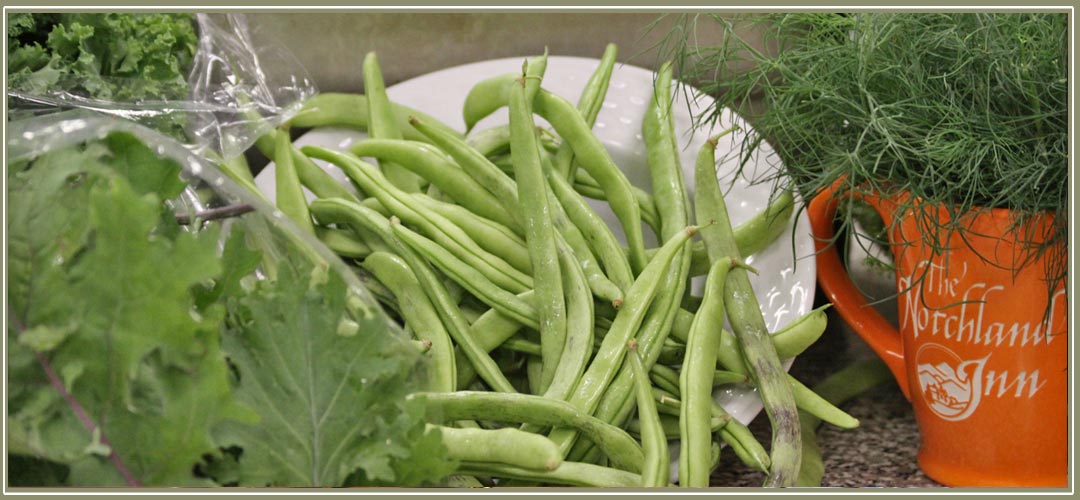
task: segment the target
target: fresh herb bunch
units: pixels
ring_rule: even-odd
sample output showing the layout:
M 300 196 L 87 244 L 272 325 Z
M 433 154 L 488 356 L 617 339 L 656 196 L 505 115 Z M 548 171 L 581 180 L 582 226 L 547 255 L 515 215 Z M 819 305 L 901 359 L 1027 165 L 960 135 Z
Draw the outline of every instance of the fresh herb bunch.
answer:
M 8 79 L 9 89 L 37 96 L 44 96 L 60 93 L 85 98 L 119 102 L 183 100 L 188 97 L 188 78 L 194 59 L 198 40 L 195 19 L 192 14 L 90 13 L 10 13 L 8 17 Z M 166 116 L 159 129 L 181 138 L 183 126 L 181 118 Z
M 989 208 L 1008 208 L 1015 214 L 1014 228 L 1049 212 L 1056 216 L 1049 234 L 1025 234 L 1021 240 L 1031 250 L 1015 264 L 1018 269 L 1046 251 L 1064 252 L 1067 234 L 1068 138 L 1068 19 L 1065 13 L 779 13 L 749 16 L 680 15 L 659 47 L 660 57 L 673 59 L 681 77 L 717 99 L 714 105 L 698 116 L 699 124 L 715 123 L 726 106 L 745 114 L 755 130 L 747 136 L 746 152 L 765 138 L 785 165 L 781 175 L 790 178 L 807 199 L 845 176 L 847 187 L 885 194 L 908 192 L 917 200 L 946 206 L 951 216 L 947 222 L 926 213 L 926 226 L 944 225 L 944 235 L 963 228 L 965 214 Z M 1047 259 L 1052 289 L 1063 281 L 1067 270 L 1064 254 Z M 693 46 L 693 32 L 720 29 L 725 41 L 715 46 Z
M 426 429 L 422 402 L 405 398 L 415 389 L 418 350 L 390 328 L 389 320 L 357 296 L 343 277 L 296 247 L 285 247 L 256 211 L 227 222 L 213 221 L 197 230 L 183 227 L 168 202 L 189 187 L 181 178 L 181 163 L 159 156 L 131 133 L 111 132 L 102 139 L 71 147 L 54 147 L 32 159 L 8 163 L 7 433 L 10 486 L 272 486 L 419 485 L 438 481 L 451 470 L 439 435 Z

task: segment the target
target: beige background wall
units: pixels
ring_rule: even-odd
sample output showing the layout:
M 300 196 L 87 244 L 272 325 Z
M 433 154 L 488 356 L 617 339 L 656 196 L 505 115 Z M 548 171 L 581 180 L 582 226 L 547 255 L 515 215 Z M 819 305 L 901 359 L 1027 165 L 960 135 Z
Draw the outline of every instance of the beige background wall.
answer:
M 493 58 L 541 54 L 546 44 L 552 55 L 599 57 L 608 42 L 619 44 L 619 61 L 646 67 L 656 67 L 656 52 L 649 50 L 668 30 L 671 18 L 662 20 L 658 28 L 650 32 L 648 26 L 660 17 L 660 13 L 558 13 L 554 12 L 476 13 L 349 13 L 252 13 L 247 16 L 257 45 L 260 40 L 275 39 L 299 57 L 322 91 L 362 91 L 361 62 L 366 51 L 377 50 L 386 83 L 390 84 L 438 69 Z M 701 29 L 697 34 L 701 43 L 712 44 L 720 42 L 714 30 Z

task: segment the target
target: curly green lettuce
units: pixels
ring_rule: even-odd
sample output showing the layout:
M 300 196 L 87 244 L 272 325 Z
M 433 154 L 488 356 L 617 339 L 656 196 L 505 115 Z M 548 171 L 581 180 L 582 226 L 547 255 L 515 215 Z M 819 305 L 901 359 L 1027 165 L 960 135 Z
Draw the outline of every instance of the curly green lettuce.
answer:
M 80 13 L 58 14 L 15 13 L 9 16 L 8 40 L 9 62 L 9 85 L 13 89 L 37 93 L 61 90 L 87 97 L 124 101 L 184 98 L 187 93 L 187 77 L 194 58 L 197 42 L 194 18 L 189 14 Z

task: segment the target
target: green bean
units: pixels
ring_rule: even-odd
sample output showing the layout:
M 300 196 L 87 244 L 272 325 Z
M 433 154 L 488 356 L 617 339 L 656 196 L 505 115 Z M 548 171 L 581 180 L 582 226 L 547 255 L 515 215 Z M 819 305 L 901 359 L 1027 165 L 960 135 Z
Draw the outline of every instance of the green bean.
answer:
M 652 197 L 643 191 L 635 187 L 631 189 L 639 208 L 639 215 L 642 221 L 656 234 L 660 233 L 659 221 L 652 201 Z M 587 198 L 603 201 L 607 201 L 607 196 L 603 190 L 599 185 L 587 185 L 574 182 L 573 187 L 576 193 Z M 650 258 L 647 251 L 647 260 Z
M 362 94 L 332 93 L 320 93 L 305 101 L 301 109 L 289 120 L 288 125 L 294 128 L 339 127 L 362 130 L 367 130 L 369 122 L 368 97 Z M 400 104 L 391 102 L 391 108 L 396 124 L 404 139 L 426 141 L 426 137 L 414 129 L 409 123 L 409 117 L 416 117 L 444 131 L 462 137 L 459 131 L 422 112 Z
M 748 256 L 756 254 L 766 248 L 786 230 L 794 209 L 794 203 L 791 191 L 785 191 L 761 212 L 734 228 L 734 236 L 740 255 Z M 707 251 L 703 242 L 695 242 L 692 246 L 692 261 L 690 271 L 690 276 L 701 276 L 707 273 L 710 263 Z M 656 249 L 647 249 L 646 253 L 651 259 L 651 254 L 655 253 Z
M 838 427 L 848 429 L 858 427 L 859 421 L 840 409 L 789 375 L 788 380 L 791 385 L 794 399 L 799 410 Z
M 336 211 L 341 217 L 349 219 L 352 224 L 366 228 L 384 240 L 410 267 L 434 306 L 447 331 L 456 344 L 462 347 L 464 353 L 481 378 L 495 390 L 502 392 L 516 392 L 485 349 L 481 348 L 472 336 L 469 327 L 454 299 L 449 294 L 446 287 L 427 263 L 410 248 L 395 237 L 391 228 L 392 222 L 376 212 L 357 203 L 338 199 L 319 199 L 312 202 L 313 210 Z
M 476 304 L 466 301 L 468 302 L 459 302 L 460 309 L 463 315 L 470 324 L 476 321 L 487 309 L 489 308 L 480 304 Z M 448 281 L 452 283 L 452 280 L 446 280 Z M 462 299 L 465 298 L 463 294 Z
M 362 64 L 362 70 L 365 92 L 368 98 L 368 107 L 369 117 L 368 132 L 371 137 L 377 139 L 402 139 L 402 134 L 397 125 L 386 91 L 376 52 L 367 52 Z M 405 192 L 420 192 L 420 179 L 415 173 L 411 172 L 395 162 L 379 160 L 379 165 L 389 182 Z
M 530 104 L 526 96 L 528 81 L 523 78 L 520 83 L 512 86 L 510 92 L 511 153 L 513 158 L 518 189 L 519 209 L 533 270 L 535 297 L 541 339 L 543 367 L 540 389 L 545 392 L 555 375 L 566 339 L 566 307 L 555 239 L 555 235 L 540 158 Z
M 797 356 L 816 341 L 824 332 L 827 325 L 827 316 L 825 311 L 830 305 L 825 305 L 803 315 L 783 327 L 769 337 L 781 359 L 788 359 Z M 725 329 L 722 333 L 718 362 L 720 366 L 727 368 L 743 366 L 734 334 Z M 684 309 L 680 309 L 677 313 L 676 319 L 672 329 L 672 337 L 685 342 L 694 314 Z
M 600 184 L 614 213 L 621 223 L 628 245 L 631 268 L 639 272 L 645 267 L 646 261 L 641 226 L 641 217 L 638 203 L 634 196 L 629 181 L 615 163 L 606 149 L 592 133 L 590 128 L 576 109 L 566 100 L 541 88 L 534 101 L 534 111 L 549 122 L 560 136 L 571 146 L 579 165 L 590 173 Z
M 803 315 L 786 325 L 774 334 L 770 338 L 780 359 L 789 359 L 798 355 L 820 338 L 827 326 L 827 315 L 825 311 L 831 306 L 827 304 Z
M 666 339 L 661 345 L 655 363 L 670 365 L 680 365 L 685 356 L 686 345 L 668 341 L 671 339 Z
M 672 67 L 670 63 L 664 63 L 658 71 L 654 86 L 654 90 L 643 119 L 642 130 L 652 185 L 653 196 L 661 226 L 661 238 L 666 238 L 687 225 L 689 219 L 688 208 L 689 203 L 684 184 L 682 169 L 679 160 L 670 104 L 671 98 Z
M 293 164 L 297 172 L 298 177 L 302 185 L 312 192 L 316 197 L 325 198 L 343 198 L 355 201 L 360 200 L 357 196 L 315 163 L 294 146 L 291 146 Z M 271 160 L 277 161 L 276 145 L 279 139 L 289 141 L 289 135 L 285 130 L 277 129 L 260 137 L 256 142 L 257 149 Z
M 599 216 L 569 185 L 566 181 L 557 175 L 547 175 L 547 180 L 552 192 L 566 215 L 582 235 L 588 236 L 593 251 L 610 280 L 624 293 L 628 290 L 633 281 L 633 273 L 627 260 L 619 245 L 618 241 L 606 223 Z
M 683 404 L 678 396 L 661 388 L 654 386 L 651 391 L 651 395 L 661 411 L 666 415 L 677 417 L 681 417 Z M 727 414 L 725 410 L 712 400 L 710 411 L 710 428 L 712 432 L 717 432 L 727 425 L 742 425 L 738 423 L 732 423 L 732 417 Z M 681 430 L 676 430 L 677 437 Z
M 548 184 L 541 185 L 548 199 L 552 222 L 557 232 L 556 239 L 566 243 L 581 266 L 591 291 L 598 298 L 606 301 L 616 308 L 620 307 L 624 298 L 624 291 L 604 274 L 596 257 L 583 232 L 574 224 L 570 220 L 563 206 L 556 197 Z M 553 170 L 549 162 L 544 162 L 544 177 L 551 177 Z
M 520 330 L 522 326 L 519 322 L 499 312 L 495 309 L 489 309 L 470 325 L 470 334 L 475 340 L 479 348 L 489 352 L 496 348 Z M 458 387 L 468 387 L 473 382 L 476 372 L 459 346 L 455 351 L 455 362 L 458 369 Z M 519 299 L 531 301 L 533 294 L 531 290 L 518 295 Z
M 509 338 L 498 347 L 533 356 L 541 356 L 540 344 L 523 338 Z
M 464 172 L 453 160 L 440 150 L 428 144 L 415 141 L 370 139 L 357 142 L 350 148 L 350 152 L 359 157 L 372 157 L 392 162 L 405 168 L 429 182 L 452 200 L 480 216 L 505 225 L 515 224 L 496 198 L 482 185 Z
M 592 353 L 592 342 L 594 334 L 594 314 L 592 292 L 584 272 L 579 262 L 565 241 L 558 239 L 556 242 L 563 286 L 566 296 L 566 338 L 555 374 L 544 395 L 548 398 L 566 400 L 575 388 L 588 363 Z
M 432 347 L 429 357 L 430 361 L 427 386 L 428 390 L 440 392 L 450 392 L 455 390 L 456 374 L 453 355 L 453 344 L 449 335 L 443 326 L 433 305 L 426 295 L 411 269 L 401 258 L 387 252 L 375 252 L 364 260 L 362 267 L 391 289 L 397 299 L 405 325 L 413 325 L 413 333 L 418 339 L 429 343 Z
M 825 309 L 829 306 L 824 306 L 804 315 L 769 337 L 777 352 L 784 359 L 795 357 L 816 340 L 824 331 L 826 319 Z M 856 420 L 821 398 L 805 387 L 790 375 L 785 375 L 791 385 L 796 406 L 801 410 L 822 418 L 836 426 L 850 429 L 858 424 Z M 742 384 L 750 373 L 741 355 L 741 348 L 734 334 L 722 328 L 720 335 L 720 344 L 717 350 L 717 364 L 731 371 L 724 373 L 723 378 Z M 690 317 L 692 321 L 695 316 L 680 310 L 680 317 Z
M 638 417 L 641 422 L 642 443 L 644 455 L 644 463 L 642 473 L 642 486 L 649 487 L 660 487 L 667 486 L 670 476 L 670 456 L 665 435 L 650 390 L 650 385 L 647 373 L 638 354 L 636 340 L 631 339 L 628 346 L 627 361 L 633 373 L 637 392 Z
M 528 60 L 523 63 L 522 70 L 525 82 L 524 92 L 525 102 L 531 106 L 536 94 L 540 90 L 541 81 L 545 73 L 548 60 L 549 51 L 547 46 L 545 46 L 543 54 Z
M 680 392 L 679 385 L 679 372 L 667 366 L 657 363 L 652 366 L 649 371 L 649 378 L 655 386 L 678 396 Z
M 812 390 L 832 405 L 841 405 L 866 391 L 879 385 L 894 380 L 886 364 L 876 357 L 856 361 L 833 373 L 814 386 Z M 800 411 L 800 422 L 802 426 L 802 436 L 804 440 L 802 463 L 797 486 L 821 486 L 824 469 L 820 448 L 817 443 L 816 431 L 822 420 Z
M 680 253 L 686 243 L 697 231 L 696 227 L 690 226 L 667 241 L 657 255 L 642 272 L 627 293 L 625 302 L 619 310 L 611 327 L 602 340 L 601 345 L 582 377 L 575 391 L 569 401 L 583 411 L 592 414 L 623 361 L 627 343 L 640 325 L 662 282 L 663 278 L 676 254 Z M 565 429 L 555 429 L 550 436 L 565 451 L 569 451 L 576 437 L 573 432 Z
M 473 86 L 466 96 L 463 107 L 463 115 L 467 132 L 471 130 L 478 122 L 500 108 L 509 104 L 511 84 L 523 75 L 519 72 L 504 74 L 482 80 Z M 544 54 L 527 60 L 523 69 L 527 82 L 525 95 L 527 102 L 532 102 L 539 86 L 540 78 L 545 74 L 548 52 L 546 47 Z
M 729 419 L 728 423 L 719 431 L 720 438 L 731 447 L 741 461 L 752 468 L 768 473 L 772 467 L 770 455 L 754 436 L 748 427 L 733 418 L 718 404 L 713 404 L 713 416 Z
M 439 213 L 462 230 L 473 240 L 485 250 L 501 258 L 516 269 L 525 273 L 531 273 L 531 265 L 524 240 L 508 227 L 480 216 L 465 208 L 456 204 L 439 201 L 423 194 L 414 194 L 413 199 L 428 209 Z
M 577 107 L 588 125 L 592 128 L 602 106 L 616 60 L 617 52 L 617 45 L 608 43 L 598 66 L 587 82 L 579 98 Z M 554 164 L 555 170 L 565 179 L 570 180 L 574 178 L 573 152 L 569 145 L 564 143 L 560 146 L 555 155 Z
M 660 411 L 660 406 L 657 407 L 661 423 L 665 436 L 670 440 L 678 440 L 680 436 L 678 408 L 664 405 L 665 410 L 673 410 L 669 413 Z M 640 438 L 641 424 L 639 420 L 635 418 L 627 422 L 625 431 L 632 435 Z M 714 415 L 710 420 L 711 429 L 713 433 L 717 433 L 730 422 Z M 592 449 L 585 456 L 589 456 L 593 454 Z
M 660 354 L 664 351 L 663 345 L 670 332 L 676 313 L 679 309 L 679 300 L 687 284 L 687 273 L 689 266 L 689 244 L 672 259 L 670 272 L 662 277 L 660 289 L 637 334 L 637 339 L 646 367 L 649 368 L 658 361 Z M 612 382 L 603 396 L 594 413 L 598 418 L 619 424 L 628 420 L 635 406 L 632 388 L 632 378 L 628 368 L 624 366 Z
M 504 428 L 492 430 L 484 429 L 465 429 L 427 424 L 428 429 L 438 429 L 449 458 L 460 461 L 499 464 L 531 470 L 548 471 L 555 470 L 563 461 L 554 444 L 544 436 L 523 432 L 513 428 Z
M 566 243 L 580 264 L 584 273 L 590 289 L 595 296 L 612 304 L 616 308 L 620 306 L 623 300 L 623 291 L 605 275 L 590 245 L 580 229 L 570 221 L 564 208 L 552 191 L 550 186 L 546 182 L 540 185 L 545 193 L 552 223 L 556 231 L 555 238 L 559 241 Z M 549 155 L 540 154 L 544 178 L 551 177 L 553 170 Z
M 539 314 L 533 305 L 517 298 L 514 294 L 500 288 L 477 271 L 431 240 L 399 224 L 393 224 L 392 229 L 395 236 L 425 258 L 457 284 L 489 306 L 495 308 L 519 322 L 532 328 L 538 328 L 537 318 Z
M 791 386 L 771 341 L 755 295 L 745 269 L 736 267 L 729 275 L 725 291 L 725 308 L 746 365 L 749 369 L 772 425 L 771 465 L 764 486 L 793 486 L 798 478 L 802 443 L 798 412 Z M 703 238 L 711 260 L 730 257 L 735 262 L 741 258 L 735 242 L 725 202 L 715 174 L 715 139 L 711 139 L 702 149 L 695 166 L 697 220 L 715 221 L 703 230 Z
M 508 151 L 507 153 L 494 155 L 488 158 L 491 163 L 501 171 L 512 177 L 513 171 L 513 164 L 511 156 Z
M 279 210 L 306 232 L 314 235 L 314 226 L 291 153 L 291 145 L 288 134 L 281 132 L 276 136 L 275 157 L 280 159 L 275 168 L 276 205 Z
M 713 387 L 717 386 L 731 384 L 746 384 L 750 382 L 750 380 L 748 376 L 744 374 L 725 370 L 715 370 L 713 376 L 712 383 Z
M 502 394 L 472 391 L 459 391 L 452 393 L 423 393 L 411 395 L 424 401 L 429 415 L 437 415 L 444 420 L 479 419 L 501 422 L 528 423 L 543 426 L 563 426 L 577 429 L 599 448 L 610 458 L 615 467 L 632 472 L 641 472 L 643 454 L 640 446 L 624 430 L 601 421 L 578 410 L 567 402 L 528 394 Z
M 654 97 L 648 106 L 642 129 L 657 212 L 660 218 L 661 237 L 667 238 L 689 219 L 687 195 L 683 183 L 683 174 L 675 149 L 674 131 L 669 106 L 671 78 L 670 65 L 661 66 L 655 85 Z M 687 283 L 690 256 L 689 247 L 685 247 L 672 261 L 672 271 L 663 277 L 664 283 L 636 337 L 647 369 L 658 360 L 662 344 L 669 334 Z M 626 422 L 633 410 L 633 395 L 628 368 L 624 367 L 607 390 L 595 413 L 600 418 L 616 423 Z
M 664 413 L 660 413 L 658 417 L 665 436 L 668 440 L 678 439 L 679 435 L 679 428 L 678 417 Z M 636 418 L 630 420 L 626 426 L 626 431 L 631 435 L 640 438 L 642 430 L 641 427 L 642 425 L 640 420 Z
M 463 350 L 478 373 L 494 390 L 502 392 L 516 392 L 499 370 L 486 351 L 482 351 L 470 335 L 469 325 L 462 316 L 455 301 L 448 294 L 445 287 L 425 261 L 394 237 L 391 230 L 383 233 L 392 239 L 398 254 L 402 256 L 414 271 L 429 297 L 435 305 L 439 315 L 451 336 L 457 344 L 462 346 Z M 390 220 L 391 226 L 398 221 L 394 218 Z
M 564 461 L 558 468 L 552 471 L 544 472 L 499 464 L 468 462 L 463 462 L 458 465 L 458 473 L 535 481 L 546 484 L 554 484 L 572 486 L 601 487 L 638 487 L 641 483 L 641 475 L 612 468 L 585 463 Z
M 711 405 L 711 432 L 718 434 L 723 441 L 729 445 L 740 459 L 747 465 L 755 469 L 765 472 L 769 470 L 769 457 L 767 452 L 754 436 L 747 426 L 730 416 L 720 405 L 713 401 Z M 674 416 L 680 416 L 681 401 L 670 395 L 654 389 L 654 398 L 657 402 L 658 406 Z
M 470 132 L 477 123 L 508 103 L 510 86 L 516 79 L 521 77 L 521 72 L 502 74 L 484 79 L 476 83 L 467 93 L 463 106 L 463 116 L 466 127 L 466 133 Z
M 315 146 L 303 147 L 304 154 L 330 162 L 343 170 L 348 177 L 360 185 L 364 191 L 375 197 L 395 215 L 410 224 L 420 227 L 426 235 L 445 247 L 456 256 L 475 268 L 500 287 L 514 293 L 519 293 L 533 287 L 532 278 L 518 271 L 501 259 L 484 250 L 459 229 L 439 214 L 414 203 L 409 203 L 411 196 L 394 187 L 377 169 L 353 155 Z
M 471 133 L 465 140 L 466 144 L 478 153 L 487 158 L 496 155 L 507 154 L 510 148 L 509 135 L 509 125 L 498 125 Z
M 750 219 L 734 228 L 734 238 L 741 255 L 753 255 L 762 250 L 778 238 L 785 231 L 794 211 L 794 198 L 791 190 L 784 190 L 763 210 Z
M 576 191 L 587 197 L 606 200 L 604 196 L 601 184 L 594 179 L 587 170 L 576 169 L 572 185 Z M 650 193 L 641 188 L 632 185 L 631 190 L 635 198 L 638 202 L 643 221 L 647 218 L 656 222 L 659 220 L 656 214 L 654 199 Z M 582 190 L 593 192 L 597 192 L 597 196 L 587 195 Z M 659 226 L 651 227 L 658 233 Z
M 540 357 L 529 357 L 525 359 L 526 369 L 526 376 L 528 391 L 531 394 L 540 394 L 544 391 L 541 387 L 541 381 L 543 365 L 542 360 L 542 353 Z M 534 432 L 534 430 L 526 429 L 521 429 L 530 432 Z M 541 352 L 543 347 L 541 343 Z
M 411 343 L 416 347 L 417 351 L 421 354 L 426 354 L 431 351 L 432 345 L 431 341 L 427 340 L 420 341 L 418 340 L 412 340 Z M 416 337 L 411 332 L 410 331 L 410 336 Z
M 361 259 L 372 253 L 372 249 L 369 245 L 357 238 L 353 232 L 348 230 L 317 226 L 314 229 L 316 235 L 324 244 L 338 255 L 349 258 Z
M 391 311 L 388 311 L 400 317 L 401 313 L 400 308 L 395 297 L 388 287 L 380 282 L 368 273 L 362 269 L 357 269 L 356 273 L 358 278 L 369 292 L 375 297 L 378 302 Z
M 430 127 L 426 122 L 419 120 L 411 120 L 412 125 L 453 158 L 464 172 L 477 183 L 490 192 L 513 222 L 507 225 L 516 231 L 519 235 L 523 234 L 521 227 L 521 220 L 518 205 L 518 195 L 516 183 L 511 177 L 494 165 L 481 153 L 459 138 L 434 127 Z
M 464 141 L 477 152 L 487 158 L 508 153 L 510 148 L 509 135 L 509 126 L 504 124 L 490 127 L 477 131 L 473 131 Z M 547 151 L 556 152 L 561 142 L 559 138 L 543 127 L 538 127 L 539 140 L 542 147 Z M 506 78 L 509 83 L 513 78 Z M 515 79 L 519 75 L 513 74 Z
M 874 358 L 857 361 L 830 375 L 813 386 L 813 391 L 825 399 L 836 404 L 840 404 L 874 387 L 890 381 L 888 369 L 880 359 Z
M 713 379 L 724 316 L 723 295 L 724 284 L 732 264 L 730 259 L 725 258 L 717 260 L 708 274 L 702 306 L 695 318 L 687 343 L 686 353 L 680 374 L 679 395 L 681 399 L 680 424 L 680 486 L 695 487 L 709 487 L 710 464 L 709 447 L 711 432 L 710 428 Z
M 207 154 L 219 167 L 223 173 L 236 183 L 250 191 L 259 198 L 266 200 L 266 196 L 262 193 L 256 185 L 245 155 L 241 154 L 227 160 L 221 158 L 215 154 Z

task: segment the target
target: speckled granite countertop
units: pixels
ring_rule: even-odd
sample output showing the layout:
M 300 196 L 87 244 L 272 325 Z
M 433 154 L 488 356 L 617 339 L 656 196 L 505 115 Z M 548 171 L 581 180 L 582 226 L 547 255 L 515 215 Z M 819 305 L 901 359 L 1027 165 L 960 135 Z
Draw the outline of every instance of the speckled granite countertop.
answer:
M 916 460 L 919 443 L 919 433 L 912 409 L 895 383 L 890 381 L 857 397 L 840 407 L 860 421 L 859 428 L 848 430 L 840 429 L 826 424 L 820 427 L 817 436 L 824 463 L 823 486 L 841 488 L 939 488 L 943 486 L 921 473 Z M 839 316 L 830 313 L 828 331 L 800 357 L 796 359 L 789 373 L 809 386 L 855 360 L 873 355 L 862 341 L 849 332 Z M 763 473 L 746 467 L 732 453 L 724 453 L 712 480 L 714 487 L 756 487 L 761 485 L 765 477 Z M 770 430 L 767 418 L 762 414 L 751 423 L 750 427 L 763 443 L 768 443 Z

